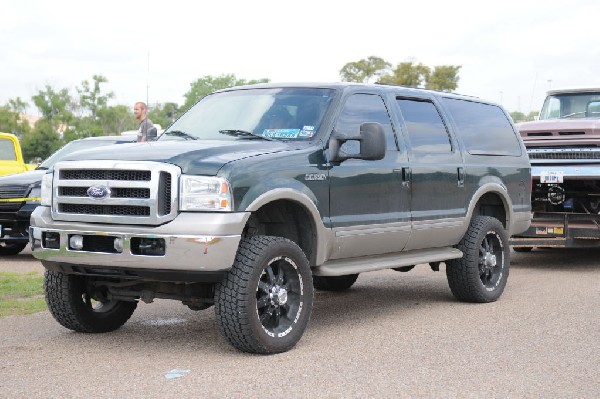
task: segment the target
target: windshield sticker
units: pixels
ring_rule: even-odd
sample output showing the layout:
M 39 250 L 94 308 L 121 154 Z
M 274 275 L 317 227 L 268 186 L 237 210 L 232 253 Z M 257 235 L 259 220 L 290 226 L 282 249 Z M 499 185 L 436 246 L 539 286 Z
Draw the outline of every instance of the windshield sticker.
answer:
M 303 126 L 303 127 L 299 134 L 299 137 L 313 137 L 315 133 L 314 132 L 314 126 Z
M 300 129 L 265 129 L 262 134 L 262 136 L 267 138 L 290 139 L 294 139 L 298 137 L 300 133 Z

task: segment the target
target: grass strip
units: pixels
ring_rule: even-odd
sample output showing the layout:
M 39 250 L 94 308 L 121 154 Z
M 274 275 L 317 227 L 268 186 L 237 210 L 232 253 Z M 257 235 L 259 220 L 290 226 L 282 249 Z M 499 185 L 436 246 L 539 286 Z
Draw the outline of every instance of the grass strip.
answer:
M 41 311 L 47 309 L 44 298 L 43 283 L 43 276 L 36 272 L 22 273 L 0 272 L 0 318 L 9 316 L 29 314 Z

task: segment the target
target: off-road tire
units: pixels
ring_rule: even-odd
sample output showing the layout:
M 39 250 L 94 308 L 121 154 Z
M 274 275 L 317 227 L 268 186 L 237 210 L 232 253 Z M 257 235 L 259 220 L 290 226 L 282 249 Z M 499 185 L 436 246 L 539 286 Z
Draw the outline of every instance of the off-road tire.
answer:
M 97 301 L 88 292 L 86 281 L 84 277 L 76 275 L 47 270 L 44 277 L 45 300 L 52 315 L 62 326 L 77 332 L 92 333 L 100 333 L 113 331 L 119 328 L 130 318 L 137 306 L 137 302 L 111 300 Z
M 0 256 L 5 256 L 16 255 L 20 253 L 27 245 L 27 243 L 8 243 L 4 242 L 6 243 L 0 243 Z
M 348 274 L 350 275 L 334 276 L 313 276 L 313 285 L 316 289 L 326 291 L 342 291 L 350 288 L 356 281 L 359 275 L 360 274 Z
M 295 243 L 285 238 L 266 236 L 256 236 L 246 239 L 242 239 L 232 268 L 225 277 L 215 288 L 215 314 L 221 332 L 234 347 L 245 352 L 261 354 L 273 354 L 287 351 L 294 347 L 301 338 L 310 318 L 313 304 L 313 286 L 311 270 L 305 254 Z
M 509 273 L 510 257 L 510 251 L 507 234 L 502 224 L 495 218 L 487 216 L 474 216 L 466 233 L 457 247 L 463 252 L 463 257 L 459 259 L 454 259 L 447 262 L 446 274 L 450 288 L 454 296 L 461 301 L 482 303 L 496 301 L 501 295 L 506 285 Z

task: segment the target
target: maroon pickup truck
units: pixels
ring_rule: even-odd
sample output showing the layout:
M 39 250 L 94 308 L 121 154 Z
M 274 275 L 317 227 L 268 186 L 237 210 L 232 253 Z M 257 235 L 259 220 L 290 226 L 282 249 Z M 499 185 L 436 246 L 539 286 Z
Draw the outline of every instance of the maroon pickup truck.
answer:
M 515 251 L 529 251 L 535 247 L 600 247 L 600 88 L 549 90 L 538 121 L 521 123 L 517 125 L 527 150 L 532 167 L 532 203 L 533 219 L 530 228 L 523 233 L 512 237 L 510 242 Z

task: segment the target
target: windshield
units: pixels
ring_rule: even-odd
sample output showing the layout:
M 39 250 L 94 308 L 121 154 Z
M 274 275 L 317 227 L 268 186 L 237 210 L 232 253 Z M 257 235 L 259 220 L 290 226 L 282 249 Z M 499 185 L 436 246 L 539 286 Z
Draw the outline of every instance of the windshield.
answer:
M 253 139 L 308 140 L 317 135 L 324 115 L 335 93 L 332 89 L 309 88 L 274 88 L 272 89 L 245 89 L 222 92 L 206 96 L 169 127 L 158 140 L 248 140 Z
M 559 94 L 548 96 L 545 101 L 540 114 L 539 120 L 567 118 L 600 118 L 600 92 L 592 93 L 579 93 Z
M 48 158 L 39 165 L 37 169 L 47 169 L 51 168 L 54 164 L 63 158 L 63 157 L 76 151 L 93 148 L 110 145 L 117 143 L 121 143 L 124 141 L 115 139 L 116 140 L 82 140 L 72 141 L 66 144 L 61 148 L 54 153 Z

